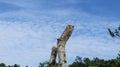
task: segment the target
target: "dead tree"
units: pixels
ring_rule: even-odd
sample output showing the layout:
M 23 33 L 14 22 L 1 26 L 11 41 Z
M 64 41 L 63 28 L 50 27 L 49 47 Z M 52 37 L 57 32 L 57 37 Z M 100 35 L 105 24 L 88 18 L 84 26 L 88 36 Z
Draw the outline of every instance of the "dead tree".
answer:
M 74 26 L 70 25 L 68 25 L 63 33 L 60 37 L 60 38 L 57 39 L 57 44 L 58 58 L 59 60 L 58 67 L 66 67 L 66 61 L 67 63 L 66 58 L 65 46 L 67 41 L 71 35 L 74 28 Z
M 65 30 L 60 37 L 60 38 L 57 39 L 57 49 L 56 47 L 52 47 L 51 58 L 50 56 L 49 66 L 52 67 L 66 67 L 66 61 L 67 63 L 66 58 L 65 46 L 67 41 L 71 35 L 74 28 L 74 26 L 70 25 L 68 25 Z M 59 62 L 57 66 L 56 59 L 57 54 L 58 52 L 58 56 Z
M 57 52 L 57 48 L 53 46 L 52 49 L 50 60 L 49 65 L 51 67 L 56 67 L 56 60 Z

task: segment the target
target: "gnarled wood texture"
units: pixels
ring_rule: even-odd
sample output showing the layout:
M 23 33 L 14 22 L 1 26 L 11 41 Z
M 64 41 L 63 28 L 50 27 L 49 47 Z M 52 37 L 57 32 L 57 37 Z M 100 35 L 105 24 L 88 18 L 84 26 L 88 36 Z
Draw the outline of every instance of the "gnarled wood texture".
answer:
M 65 45 L 67 41 L 71 35 L 74 28 L 74 26 L 70 25 L 68 25 L 60 37 L 60 38 L 57 39 L 57 44 L 58 58 L 59 60 L 58 67 L 66 67 L 66 62 L 67 64 L 66 58 Z
M 54 46 L 53 45 L 52 50 L 50 59 L 49 66 L 52 67 L 56 67 L 56 60 L 57 52 L 57 48 Z

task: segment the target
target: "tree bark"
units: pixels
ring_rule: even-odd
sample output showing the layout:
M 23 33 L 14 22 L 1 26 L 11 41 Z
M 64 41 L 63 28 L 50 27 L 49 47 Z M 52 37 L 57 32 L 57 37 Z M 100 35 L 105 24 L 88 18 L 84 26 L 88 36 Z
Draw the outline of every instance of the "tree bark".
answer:
M 51 67 L 56 67 L 56 60 L 57 52 L 57 48 L 53 46 L 52 49 L 50 60 L 49 65 Z
M 68 25 L 65 30 L 60 37 L 60 38 L 57 39 L 57 44 L 58 58 L 59 60 L 58 67 L 66 67 L 66 62 L 67 64 L 66 58 L 65 45 L 67 41 L 71 35 L 74 28 L 74 26 L 70 25 Z

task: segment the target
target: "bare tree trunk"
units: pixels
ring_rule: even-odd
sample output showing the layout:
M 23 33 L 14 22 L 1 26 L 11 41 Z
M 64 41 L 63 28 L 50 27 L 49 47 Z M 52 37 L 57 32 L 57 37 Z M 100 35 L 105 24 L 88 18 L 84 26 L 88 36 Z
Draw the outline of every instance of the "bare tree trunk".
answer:
M 52 49 L 50 60 L 49 65 L 51 67 L 56 67 L 56 60 L 57 52 L 57 48 L 53 46 Z
M 65 45 L 67 41 L 71 35 L 74 28 L 74 26 L 70 25 L 68 25 L 63 33 L 60 38 L 57 39 L 57 44 L 58 58 L 59 60 L 58 67 L 66 67 L 66 62 L 67 64 L 66 58 Z

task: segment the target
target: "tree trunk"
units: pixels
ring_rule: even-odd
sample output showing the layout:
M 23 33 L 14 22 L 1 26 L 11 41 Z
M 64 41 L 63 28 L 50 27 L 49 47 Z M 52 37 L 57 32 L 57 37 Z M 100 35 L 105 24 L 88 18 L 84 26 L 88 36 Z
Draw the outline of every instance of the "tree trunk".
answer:
M 57 52 L 57 48 L 53 46 L 52 49 L 50 60 L 49 65 L 51 67 L 56 67 L 56 60 Z
M 57 44 L 58 58 L 59 60 L 58 67 L 66 67 L 66 62 L 67 64 L 66 58 L 65 45 L 67 41 L 71 35 L 74 28 L 74 26 L 70 25 L 68 25 L 63 33 L 60 37 L 60 38 L 57 39 Z

